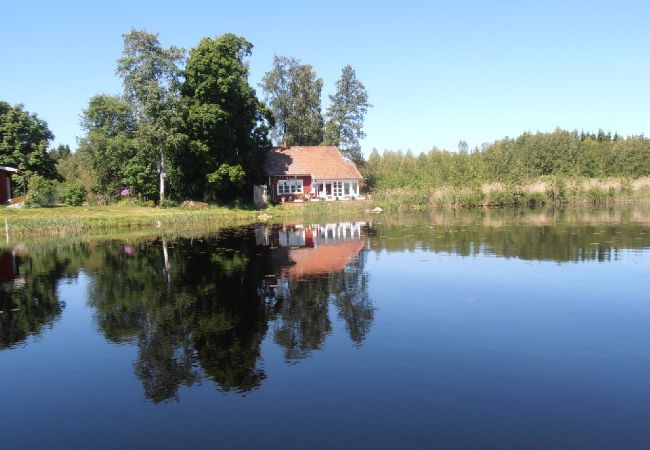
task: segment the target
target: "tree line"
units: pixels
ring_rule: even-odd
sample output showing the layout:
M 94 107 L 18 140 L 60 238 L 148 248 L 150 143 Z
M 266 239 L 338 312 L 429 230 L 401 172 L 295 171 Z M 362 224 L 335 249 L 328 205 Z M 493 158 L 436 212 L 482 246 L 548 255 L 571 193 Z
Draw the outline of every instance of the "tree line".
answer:
M 116 74 L 122 79 L 123 91 L 120 95 L 95 95 L 81 114 L 81 124 L 85 134 L 79 140 L 77 152 L 71 152 L 67 146 L 49 149 L 53 136 L 44 121 L 21 106 L 0 102 L 0 163 L 22 169 L 17 184 L 23 190 L 27 184 L 39 186 L 38 203 L 47 203 L 54 192 L 47 179 L 65 184 L 64 195 L 71 203 L 89 192 L 99 201 L 110 201 L 122 197 L 160 201 L 191 199 L 229 201 L 249 198 L 252 185 L 265 183 L 264 164 L 267 151 L 274 145 L 338 145 L 345 156 L 360 164 L 364 161 L 358 140 L 364 137 L 363 121 L 369 106 L 367 92 L 350 65 L 345 66 L 324 116 L 321 112 L 321 91 L 324 83 L 312 67 L 294 58 L 275 56 L 270 70 L 264 76 L 260 84 L 265 99 L 258 98 L 255 88 L 249 83 L 248 61 L 254 45 L 241 36 L 230 33 L 214 38 L 204 38 L 189 52 L 175 46 L 163 47 L 156 35 L 139 29 L 123 35 L 123 55 L 117 62 Z
M 419 153 L 386 150 L 381 155 L 375 148 L 371 153 L 364 168 L 364 174 L 371 188 L 388 189 L 402 187 L 415 187 L 422 188 L 448 186 L 461 187 L 493 182 L 510 183 L 523 183 L 544 176 L 583 177 L 622 177 L 635 178 L 650 175 L 650 140 L 642 135 L 623 137 L 600 130 L 596 133 L 590 133 L 557 129 L 550 133 L 524 133 L 516 138 L 505 138 L 469 151 L 465 142 L 461 140 L 458 152 L 435 149 Z

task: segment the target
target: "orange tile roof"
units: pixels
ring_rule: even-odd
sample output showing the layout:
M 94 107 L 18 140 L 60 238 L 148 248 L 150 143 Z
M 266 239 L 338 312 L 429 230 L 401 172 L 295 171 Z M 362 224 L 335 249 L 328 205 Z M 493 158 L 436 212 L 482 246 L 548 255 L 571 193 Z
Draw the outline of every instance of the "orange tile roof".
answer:
M 292 278 L 299 278 L 304 276 L 322 274 L 330 272 L 341 272 L 351 260 L 359 255 L 365 244 L 365 240 L 352 240 L 317 246 L 312 248 L 306 247 L 290 250 L 289 255 L 294 264 L 282 271 Z
M 310 175 L 317 180 L 363 179 L 353 162 L 345 160 L 336 146 L 292 146 L 290 147 L 277 147 L 271 150 L 267 158 L 265 167 L 268 174 L 272 176 L 284 176 Z

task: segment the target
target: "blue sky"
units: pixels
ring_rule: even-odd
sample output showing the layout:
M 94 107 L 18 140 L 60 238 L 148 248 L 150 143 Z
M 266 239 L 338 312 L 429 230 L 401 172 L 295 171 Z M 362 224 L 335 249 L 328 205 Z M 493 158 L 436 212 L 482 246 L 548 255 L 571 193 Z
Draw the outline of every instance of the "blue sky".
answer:
M 116 0 L 109 2 L 36 1 L 4 2 L 0 7 L 1 19 L 0 100 L 21 104 L 47 121 L 56 138 L 54 142 L 75 145 L 75 137 L 80 136 L 79 115 L 90 97 L 98 93 L 120 94 L 121 82 L 113 73 L 122 48 L 121 35 L 133 27 L 159 33 L 162 44 L 193 48 L 202 37 L 234 32 L 245 37 L 255 45 L 250 63 L 252 84 L 256 85 L 270 66 L 274 54 L 293 56 L 312 65 L 324 81 L 323 107 L 344 64 L 351 64 L 368 90 L 373 107 L 366 118 L 367 138 L 361 143 L 366 154 L 373 148 L 425 151 L 435 146 L 455 150 L 461 138 L 472 147 L 506 136 L 516 136 L 525 131 L 551 131 L 556 127 L 591 130 L 602 128 L 624 134 L 650 134 L 650 34 L 647 29 L 650 7 L 646 2 L 551 1 L 483 2 L 353 2 L 336 0 L 324 2 L 287 1 L 133 2 Z

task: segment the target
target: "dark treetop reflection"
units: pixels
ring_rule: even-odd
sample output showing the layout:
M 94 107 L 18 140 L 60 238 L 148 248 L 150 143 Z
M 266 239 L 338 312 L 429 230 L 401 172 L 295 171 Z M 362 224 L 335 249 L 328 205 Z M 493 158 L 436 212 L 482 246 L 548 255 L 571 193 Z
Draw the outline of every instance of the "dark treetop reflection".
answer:
M 650 411 L 650 310 L 647 281 L 650 246 L 650 207 L 552 210 L 438 211 L 431 215 L 373 217 L 373 223 L 352 222 L 326 225 L 259 226 L 225 229 L 195 237 L 160 236 L 30 242 L 0 251 L 0 414 L 3 418 L 2 448 L 261 448 L 349 448 L 646 448 L 650 435 L 646 422 Z
M 374 226 L 359 222 L 306 226 L 262 226 L 225 229 L 205 237 L 102 242 L 44 245 L 29 249 L 19 246 L 3 252 L 0 257 L 1 287 L 0 348 L 11 348 L 58 320 L 65 306 L 56 296 L 59 280 L 75 277 L 82 269 L 90 278 L 88 300 L 95 313 L 95 320 L 106 339 L 116 344 L 137 342 L 138 355 L 133 367 L 143 386 L 146 398 L 158 402 L 176 398 L 180 386 L 191 386 L 208 377 L 223 391 L 245 392 L 260 386 L 267 375 L 261 362 L 261 344 L 268 332 L 283 350 L 286 362 L 296 363 L 322 347 L 332 330 L 330 306 L 334 307 L 354 345 L 361 345 L 372 325 L 375 309 L 368 293 L 368 275 L 363 271 L 368 252 L 419 250 L 472 255 L 483 253 L 527 259 L 565 261 L 612 260 L 621 248 L 650 248 L 650 234 L 646 233 L 650 215 L 646 209 L 592 210 L 483 211 L 439 212 L 431 216 L 402 218 L 381 217 Z
M 180 385 L 190 386 L 208 376 L 221 390 L 244 392 L 259 386 L 266 377 L 260 362 L 260 346 L 270 323 L 274 322 L 275 341 L 286 349 L 286 360 L 294 361 L 308 356 L 312 350 L 320 348 L 331 330 L 328 306 L 330 301 L 337 306 L 353 341 L 359 344 L 370 326 L 373 308 L 367 294 L 363 263 L 363 242 L 358 232 L 354 240 L 357 245 L 342 255 L 340 270 L 296 276 L 290 271 L 296 264 L 292 259 L 292 251 L 313 252 L 316 259 L 322 248 L 335 248 L 346 244 L 337 242 L 315 245 L 310 240 L 302 247 L 260 245 L 260 235 L 287 232 L 279 229 L 268 230 L 249 228 L 223 230 L 216 237 L 195 239 L 180 238 L 170 243 L 163 239 L 128 246 L 118 243 L 97 247 L 95 251 L 100 264 L 92 276 L 89 301 L 96 311 L 96 320 L 105 336 L 116 343 L 135 340 L 139 349 L 134 371 L 142 381 L 146 397 L 156 402 L 174 398 Z

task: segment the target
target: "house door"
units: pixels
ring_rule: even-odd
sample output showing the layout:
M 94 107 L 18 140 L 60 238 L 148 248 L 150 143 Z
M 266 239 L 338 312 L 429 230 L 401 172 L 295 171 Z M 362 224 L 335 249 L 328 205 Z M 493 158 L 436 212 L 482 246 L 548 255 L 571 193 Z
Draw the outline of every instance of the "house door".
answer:
M 333 194 L 335 198 L 337 197 L 341 197 L 343 193 L 343 183 L 341 182 L 333 182 Z

